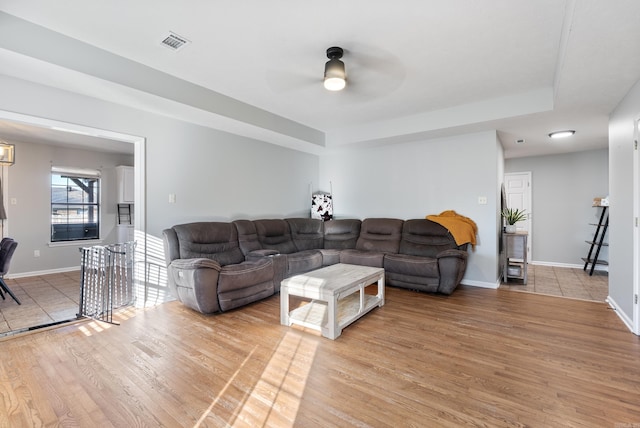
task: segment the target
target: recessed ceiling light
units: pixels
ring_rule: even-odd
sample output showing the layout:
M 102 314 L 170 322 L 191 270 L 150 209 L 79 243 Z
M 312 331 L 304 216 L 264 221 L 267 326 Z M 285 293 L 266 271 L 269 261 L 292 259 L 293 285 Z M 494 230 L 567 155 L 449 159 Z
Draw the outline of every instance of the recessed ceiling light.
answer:
M 554 138 L 555 139 L 560 138 L 564 138 L 569 137 L 575 134 L 575 130 L 566 130 L 562 131 L 556 131 L 549 134 L 548 134 L 550 138 Z

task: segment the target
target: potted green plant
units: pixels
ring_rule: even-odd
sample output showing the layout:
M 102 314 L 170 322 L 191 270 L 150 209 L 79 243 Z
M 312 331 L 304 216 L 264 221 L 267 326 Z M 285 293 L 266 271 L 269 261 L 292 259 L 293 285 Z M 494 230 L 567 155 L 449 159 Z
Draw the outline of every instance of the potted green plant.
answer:
M 510 233 L 516 233 L 516 223 L 520 221 L 525 220 L 527 217 L 526 210 L 522 209 L 505 208 L 501 213 L 507 224 L 505 228 L 505 232 Z

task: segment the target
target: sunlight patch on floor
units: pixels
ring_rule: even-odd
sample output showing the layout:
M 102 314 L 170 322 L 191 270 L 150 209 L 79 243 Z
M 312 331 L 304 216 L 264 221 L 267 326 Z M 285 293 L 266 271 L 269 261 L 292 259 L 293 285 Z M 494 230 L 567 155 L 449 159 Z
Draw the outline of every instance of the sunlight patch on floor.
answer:
M 227 422 L 230 426 L 237 422 L 251 426 L 275 426 L 285 428 L 294 426 L 298 410 L 317 348 L 317 338 L 291 331 L 286 333 L 277 346 L 258 380 Z M 193 427 L 198 427 L 205 424 L 208 417 L 216 414 L 216 407 L 227 390 L 235 384 L 237 376 L 244 371 L 252 371 L 246 367 L 251 364 L 253 355 L 259 350 L 255 347 L 242 363 L 197 422 Z

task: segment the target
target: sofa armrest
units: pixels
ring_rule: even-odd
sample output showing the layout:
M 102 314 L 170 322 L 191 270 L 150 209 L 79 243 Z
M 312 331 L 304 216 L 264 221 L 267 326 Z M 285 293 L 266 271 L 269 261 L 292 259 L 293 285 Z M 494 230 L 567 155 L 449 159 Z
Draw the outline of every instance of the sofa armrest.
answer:
M 460 283 L 464 275 L 466 268 L 468 254 L 462 250 L 450 249 L 440 252 L 436 257 L 438 262 L 439 278 L 438 292 L 448 295 L 450 295 Z
M 438 259 L 446 257 L 452 257 L 466 260 L 468 255 L 466 252 L 460 250 L 454 249 L 450 249 L 442 251 L 436 255 L 437 260 Z
M 193 259 L 177 259 L 172 261 L 169 266 L 170 266 L 176 269 L 187 269 L 208 268 L 217 270 L 219 272 L 221 269 L 221 265 L 217 262 L 211 259 L 203 258 L 195 258 Z
M 169 287 L 176 298 L 188 307 L 202 313 L 208 314 L 220 311 L 217 290 L 218 280 L 221 269 L 220 264 L 214 260 L 203 258 L 197 258 L 193 259 L 176 259 L 170 263 L 167 270 Z
M 272 258 L 274 267 L 274 276 L 273 280 L 274 284 L 275 292 L 279 292 L 281 281 L 285 278 L 287 269 L 287 254 L 280 254 L 279 250 L 271 249 L 260 249 L 256 250 L 253 250 L 246 254 L 245 260 L 254 262 L 268 257 Z

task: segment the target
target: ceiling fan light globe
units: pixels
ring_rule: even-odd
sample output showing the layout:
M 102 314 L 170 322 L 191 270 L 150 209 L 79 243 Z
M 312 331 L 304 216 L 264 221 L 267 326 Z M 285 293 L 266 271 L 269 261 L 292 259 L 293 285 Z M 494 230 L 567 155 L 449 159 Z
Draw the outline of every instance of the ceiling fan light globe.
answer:
M 344 63 L 338 59 L 333 58 L 325 64 L 324 82 L 324 86 L 327 90 L 334 91 L 338 91 L 343 89 L 346 85 L 346 76 Z
M 333 91 L 339 91 L 345 88 L 346 84 L 346 82 L 343 78 L 337 77 L 334 77 L 330 78 L 325 78 L 324 82 L 324 86 L 326 90 Z

